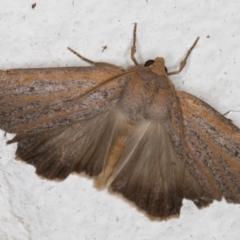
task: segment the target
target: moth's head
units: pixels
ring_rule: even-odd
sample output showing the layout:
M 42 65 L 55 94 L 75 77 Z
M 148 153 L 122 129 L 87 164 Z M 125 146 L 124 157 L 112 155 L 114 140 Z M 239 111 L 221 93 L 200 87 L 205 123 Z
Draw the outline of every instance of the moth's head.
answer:
M 144 65 L 145 67 L 149 67 L 151 70 L 153 72 L 159 75 L 167 75 L 167 71 L 168 72 L 166 67 L 165 66 L 165 62 L 164 58 L 160 57 L 158 57 L 154 60 L 150 60 L 146 61 Z

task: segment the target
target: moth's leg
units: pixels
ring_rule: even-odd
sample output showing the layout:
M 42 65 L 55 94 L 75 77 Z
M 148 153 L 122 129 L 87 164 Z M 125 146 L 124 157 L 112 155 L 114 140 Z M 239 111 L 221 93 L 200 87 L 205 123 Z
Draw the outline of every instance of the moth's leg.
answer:
M 125 71 L 124 70 L 122 67 L 112 64 L 104 62 L 95 62 L 84 57 L 74 50 L 72 48 L 68 47 L 67 49 L 73 53 L 84 61 L 96 66 L 106 66 L 110 67 L 115 68 L 121 71 Z
M 240 112 L 240 111 L 236 110 L 230 110 L 226 112 L 227 113 L 222 114 L 227 120 L 233 123 L 234 123 L 233 120 L 228 118 L 227 115 L 228 115 L 228 113 L 230 118 L 230 114 L 234 112 Z
M 197 38 L 192 46 L 188 51 L 186 56 L 181 62 L 178 70 L 168 73 L 168 75 L 171 75 L 178 74 L 182 71 L 186 64 L 188 58 L 193 49 L 196 45 L 199 39 L 199 37 L 197 37 Z
M 240 112 L 239 110 L 228 110 L 230 111 L 225 112 L 227 113 L 221 114 L 226 117 L 227 115 L 232 113 L 235 112 Z M 229 119 L 229 120 L 233 121 L 230 119 Z
M 134 24 L 133 39 L 133 44 L 131 50 L 131 58 L 136 66 L 137 66 L 139 65 L 134 55 L 136 52 L 136 35 L 137 23 Z

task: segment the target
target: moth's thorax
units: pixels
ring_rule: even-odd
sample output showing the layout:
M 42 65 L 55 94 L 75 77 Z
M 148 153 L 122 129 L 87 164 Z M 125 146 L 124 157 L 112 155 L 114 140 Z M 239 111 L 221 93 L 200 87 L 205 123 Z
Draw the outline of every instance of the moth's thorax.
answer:
M 148 67 L 150 68 L 148 69 L 151 69 L 151 71 L 160 76 L 167 76 L 167 74 L 165 68 L 165 62 L 164 58 L 160 57 L 157 57 L 154 61 L 154 63 Z
M 149 67 L 146 67 L 140 71 L 135 72 L 131 74 L 126 88 L 123 93 L 120 105 L 122 109 L 126 112 L 131 119 L 135 121 L 150 120 L 155 120 L 157 121 L 167 119 L 169 109 L 172 105 L 174 100 L 172 89 L 168 80 L 164 73 L 162 76 L 155 72 Z

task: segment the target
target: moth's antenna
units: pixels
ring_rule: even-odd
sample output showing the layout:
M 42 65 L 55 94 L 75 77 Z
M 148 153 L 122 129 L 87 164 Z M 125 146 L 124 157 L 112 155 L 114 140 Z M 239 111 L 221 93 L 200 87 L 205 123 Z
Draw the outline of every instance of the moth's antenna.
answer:
M 186 56 L 180 63 L 179 69 L 175 71 L 168 73 L 168 75 L 171 75 L 178 74 L 182 71 L 186 64 L 188 58 L 190 54 L 196 45 L 199 39 L 200 39 L 198 36 L 197 38 L 192 46 L 188 51 Z
M 133 44 L 131 48 L 131 58 L 136 66 L 137 66 L 139 65 L 134 55 L 135 55 L 136 51 L 136 37 L 137 23 L 134 23 L 133 39 Z
M 88 62 L 89 63 L 94 65 L 95 63 L 95 62 L 84 57 L 74 50 L 72 48 L 68 47 L 67 49 L 73 53 L 84 61 Z

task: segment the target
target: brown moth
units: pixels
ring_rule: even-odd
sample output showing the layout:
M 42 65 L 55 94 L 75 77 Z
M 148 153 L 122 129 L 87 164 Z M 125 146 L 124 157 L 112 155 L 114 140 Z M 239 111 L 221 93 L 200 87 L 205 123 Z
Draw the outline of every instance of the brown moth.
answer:
M 94 66 L 88 67 L 45 68 L 41 69 L 14 69 L 0 72 L 0 128 L 4 131 L 17 134 L 9 143 L 18 142 L 16 154 L 17 158 L 35 166 L 37 174 L 48 179 L 65 179 L 71 172 L 84 173 L 93 177 L 96 187 L 101 189 L 107 187 L 111 192 L 119 194 L 134 204 L 150 218 L 164 219 L 179 216 L 183 198 L 192 200 L 198 208 L 206 207 L 215 200 L 221 200 L 223 196 L 230 203 L 240 203 L 240 130 L 230 121 L 206 103 L 194 96 L 185 92 L 175 91 L 168 75 L 179 73 L 184 67 L 191 51 L 197 43 L 198 38 L 181 63 L 178 71 L 167 73 L 163 58 L 158 57 L 154 60 L 147 61 L 145 66 L 140 66 L 134 57 L 136 37 L 136 24 L 135 24 L 132 50 L 131 55 L 136 66 L 125 70 L 120 67 L 106 63 L 96 63 L 77 55 Z

